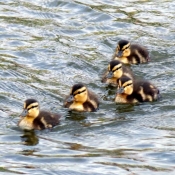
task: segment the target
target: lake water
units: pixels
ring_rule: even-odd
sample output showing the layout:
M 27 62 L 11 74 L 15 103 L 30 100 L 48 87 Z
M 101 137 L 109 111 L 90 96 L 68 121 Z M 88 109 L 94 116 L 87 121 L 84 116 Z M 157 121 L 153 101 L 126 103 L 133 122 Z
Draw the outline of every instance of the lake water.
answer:
M 175 0 L 148 1 L 126 0 L 121 1 L 107 0 L 74 0 L 61 1 L 57 0 L 0 0 L 0 121 L 1 125 L 0 132 L 0 174 L 76 174 L 107 175 L 111 174 L 124 175 L 175 175 L 175 70 Z M 137 105 L 116 105 L 113 100 L 116 89 L 108 87 L 100 81 L 103 73 L 112 57 L 116 44 L 121 39 L 126 39 L 134 43 L 139 43 L 148 48 L 151 58 L 151 63 L 139 65 L 132 65 L 132 70 L 137 76 L 151 81 L 159 88 L 162 96 L 161 100 L 156 102 Z M 62 114 L 61 123 L 51 131 L 23 132 L 16 125 L 19 120 L 19 115 L 22 111 L 23 103 L 28 98 L 36 98 L 44 109 Z M 77 82 L 83 82 L 101 98 L 100 110 L 95 113 L 71 113 L 62 106 L 64 98 L 69 92 L 72 85 Z

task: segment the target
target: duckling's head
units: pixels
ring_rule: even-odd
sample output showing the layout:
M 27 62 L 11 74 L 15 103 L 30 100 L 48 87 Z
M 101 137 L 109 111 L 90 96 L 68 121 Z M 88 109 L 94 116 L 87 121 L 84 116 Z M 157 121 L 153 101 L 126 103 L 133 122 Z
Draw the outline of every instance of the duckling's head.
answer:
M 128 57 L 130 54 L 131 53 L 130 48 L 130 42 L 126 40 L 120 40 L 118 43 L 116 50 L 116 56 L 120 58 L 123 57 Z
M 88 96 L 88 91 L 86 87 L 81 83 L 80 83 L 73 85 L 73 87 L 71 89 L 70 95 L 67 100 L 67 102 L 76 102 L 83 103 L 87 100 Z
M 27 117 L 36 118 L 39 114 L 39 104 L 37 100 L 33 99 L 27 99 L 24 103 L 23 109 L 24 109 L 20 116 L 22 117 L 26 117 L 27 115 Z
M 119 79 L 122 75 L 123 74 L 122 63 L 118 60 L 113 60 L 109 63 L 108 68 L 108 72 L 110 73 L 107 74 L 107 78 L 112 79 L 110 78 L 114 78 Z
M 125 76 L 121 77 L 121 78 L 117 80 L 118 86 L 117 94 L 118 92 L 118 94 L 122 94 L 131 95 L 133 91 L 133 80 L 131 78 Z

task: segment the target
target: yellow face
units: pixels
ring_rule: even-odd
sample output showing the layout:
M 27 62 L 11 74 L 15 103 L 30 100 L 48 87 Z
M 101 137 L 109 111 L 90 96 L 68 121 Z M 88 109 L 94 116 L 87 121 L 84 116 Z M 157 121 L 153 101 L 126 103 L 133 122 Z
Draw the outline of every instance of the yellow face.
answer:
M 117 46 L 116 51 L 116 56 L 120 58 L 123 57 L 128 57 L 131 53 L 130 47 L 130 43 L 129 43 L 125 45 L 121 48 L 120 49 L 120 45 Z
M 122 84 L 121 80 L 119 80 L 118 89 L 120 92 L 118 93 L 124 94 L 131 95 L 133 91 L 133 84 L 132 80 L 127 81 Z
M 76 102 L 84 103 L 87 99 L 88 97 L 88 92 L 86 87 L 81 87 L 83 88 L 78 89 L 74 92 L 73 93 L 75 103 Z
M 34 102 L 36 103 L 32 103 L 29 105 L 27 107 L 25 102 L 24 104 L 24 108 L 23 106 L 24 110 L 22 114 L 23 117 L 24 115 L 29 117 L 36 118 L 39 114 L 39 106 L 38 102 Z
M 122 64 L 119 64 L 115 66 L 112 68 L 112 71 L 110 66 L 109 64 L 108 69 L 109 73 L 111 70 L 113 73 L 113 78 L 119 79 L 122 75 L 123 73 Z

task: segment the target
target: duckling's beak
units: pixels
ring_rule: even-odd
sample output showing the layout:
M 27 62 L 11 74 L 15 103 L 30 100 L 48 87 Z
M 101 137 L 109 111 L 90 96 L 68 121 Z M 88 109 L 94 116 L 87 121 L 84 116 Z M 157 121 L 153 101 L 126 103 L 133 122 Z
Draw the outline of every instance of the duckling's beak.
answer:
M 21 117 L 25 117 L 28 113 L 28 110 L 26 109 L 24 109 L 22 113 L 20 115 Z
M 67 102 L 73 102 L 74 100 L 74 96 L 72 95 L 70 95 L 67 100 Z
M 123 51 L 119 51 L 118 54 L 115 55 L 118 57 L 122 57 L 123 53 Z
M 124 88 L 122 87 L 118 89 L 117 92 L 118 94 L 122 94 L 124 92 Z
M 106 78 L 110 79 L 113 78 L 113 73 L 114 72 L 110 71 L 109 72 L 106 77 Z

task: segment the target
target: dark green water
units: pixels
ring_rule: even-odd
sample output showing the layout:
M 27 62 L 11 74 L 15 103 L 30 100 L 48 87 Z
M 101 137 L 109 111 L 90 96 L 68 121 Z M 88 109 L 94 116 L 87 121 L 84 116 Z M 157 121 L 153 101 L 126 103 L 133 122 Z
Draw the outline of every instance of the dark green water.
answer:
M 111 174 L 124 175 L 154 175 L 175 174 L 175 77 L 175 1 L 171 0 L 149 1 L 126 0 L 122 1 L 106 0 L 67 1 L 51 0 L 37 0 L 33 1 L 23 0 L 0 0 L 0 121 L 1 125 L 0 132 L 0 174 L 80 174 L 107 175 Z M 135 43 L 140 43 L 148 48 L 152 59 L 150 63 L 131 67 L 137 76 L 150 80 L 159 88 L 163 98 L 157 102 L 138 105 L 116 105 L 113 101 L 113 91 L 100 82 L 101 76 L 112 56 L 117 43 L 121 39 L 127 39 Z M 42 108 L 62 114 L 61 123 L 50 132 L 46 131 L 33 133 L 25 133 L 16 126 L 23 105 L 24 99 L 35 97 L 41 104 Z M 70 88 L 75 82 L 83 82 L 101 98 L 100 110 L 95 113 L 70 113 L 62 107 L 62 103 Z

